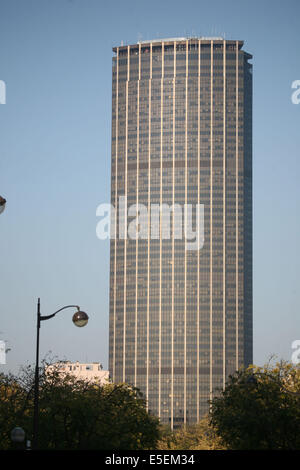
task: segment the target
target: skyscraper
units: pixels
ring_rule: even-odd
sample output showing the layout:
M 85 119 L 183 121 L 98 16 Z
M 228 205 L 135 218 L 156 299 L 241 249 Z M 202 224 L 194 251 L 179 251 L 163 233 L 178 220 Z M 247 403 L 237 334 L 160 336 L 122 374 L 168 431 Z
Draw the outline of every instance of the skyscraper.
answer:
M 252 362 L 252 66 L 248 61 L 253 57 L 243 50 L 243 42 L 218 38 L 179 38 L 143 42 L 133 45 L 114 48 L 112 85 L 112 155 L 111 202 L 116 209 L 120 207 L 120 196 L 125 202 L 125 209 L 117 221 L 110 249 L 110 309 L 109 370 L 113 382 L 126 381 L 140 388 L 147 399 L 149 410 L 171 426 L 195 422 L 208 411 L 208 400 L 212 398 L 215 390 L 224 386 L 227 376 L 242 366 Z M 204 242 L 198 250 L 187 250 L 186 239 L 174 236 L 175 210 L 171 211 L 171 238 L 162 237 L 163 223 L 154 237 L 150 229 L 150 216 L 153 205 L 204 205 Z M 128 226 L 135 212 L 140 215 L 133 204 L 146 206 L 148 213 L 146 236 L 126 237 L 122 228 Z M 141 219 L 136 218 L 136 226 L 139 231 Z

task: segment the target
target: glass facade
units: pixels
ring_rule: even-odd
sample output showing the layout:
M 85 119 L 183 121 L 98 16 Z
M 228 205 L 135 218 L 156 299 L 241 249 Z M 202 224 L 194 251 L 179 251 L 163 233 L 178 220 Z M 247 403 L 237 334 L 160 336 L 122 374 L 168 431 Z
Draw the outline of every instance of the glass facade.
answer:
M 144 204 L 150 210 L 151 204 L 204 204 L 204 244 L 201 250 L 186 250 L 186 241 L 174 235 L 175 214 L 171 215 L 171 239 L 165 239 L 160 230 L 158 238 L 151 237 L 149 224 L 147 238 L 112 239 L 110 249 L 110 291 L 109 370 L 113 382 L 125 381 L 139 387 L 146 397 L 149 410 L 172 427 L 195 422 L 208 411 L 208 401 L 225 383 L 227 376 L 238 368 L 252 362 L 252 66 L 248 61 L 253 57 L 242 49 L 243 41 L 192 38 L 184 40 L 164 40 L 114 48 L 112 83 L 112 147 L 111 202 L 117 209 L 120 196 L 127 196 L 127 205 Z M 131 217 L 117 220 L 117 235 L 121 224 L 130 223 Z

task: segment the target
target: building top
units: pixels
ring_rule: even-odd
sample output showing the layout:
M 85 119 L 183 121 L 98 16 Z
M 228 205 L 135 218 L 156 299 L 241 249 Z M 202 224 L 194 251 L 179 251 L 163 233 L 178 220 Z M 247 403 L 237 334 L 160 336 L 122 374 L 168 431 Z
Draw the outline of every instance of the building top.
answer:
M 85 380 L 94 381 L 101 384 L 105 384 L 109 379 L 109 371 L 103 370 L 102 363 L 98 362 L 85 363 L 65 361 L 59 361 L 56 363 L 54 363 L 46 367 L 46 373 L 57 370 L 61 376 L 70 375 L 76 378 Z
M 59 361 L 53 365 L 57 366 L 61 367 L 60 368 L 72 366 L 74 369 L 75 371 L 75 368 L 81 368 L 82 371 L 85 368 L 90 368 L 85 370 L 103 370 L 103 367 L 101 363 L 99 362 L 80 363 L 79 361 L 74 362 L 68 361 Z
M 189 40 L 210 40 L 208 41 L 215 40 L 219 40 L 223 41 L 225 39 L 222 37 L 183 37 L 177 38 L 179 37 L 175 38 L 165 38 L 149 40 L 138 41 L 138 44 L 148 44 L 155 43 L 176 42 L 180 42 Z
M 214 44 L 221 44 L 225 41 L 227 45 L 234 45 L 238 44 L 240 50 L 245 42 L 241 40 L 227 40 L 222 37 L 180 37 L 176 38 L 172 38 L 158 39 L 138 41 L 136 44 L 126 45 L 121 44 L 121 45 L 117 47 L 113 47 L 113 51 L 116 53 L 118 51 L 124 51 L 128 49 L 129 46 L 131 50 L 136 49 L 154 46 L 161 46 L 162 44 L 167 45 L 172 45 L 176 42 L 177 44 L 189 42 L 191 44 L 197 43 L 201 40 L 201 44 L 210 44 L 213 40 Z

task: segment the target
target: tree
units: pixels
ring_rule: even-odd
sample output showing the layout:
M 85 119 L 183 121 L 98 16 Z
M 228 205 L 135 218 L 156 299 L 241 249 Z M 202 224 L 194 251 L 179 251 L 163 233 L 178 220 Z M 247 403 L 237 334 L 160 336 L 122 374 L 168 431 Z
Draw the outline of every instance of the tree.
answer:
M 197 424 L 179 428 L 173 432 L 168 428 L 163 429 L 162 433 L 162 437 L 158 443 L 157 448 L 163 450 L 217 450 L 224 449 L 219 438 L 216 434 L 214 430 L 210 425 L 208 417 L 203 417 Z
M 253 366 L 237 372 L 229 378 L 224 391 L 212 400 L 211 407 L 210 423 L 221 440 L 228 448 L 237 449 L 300 449 L 300 368 L 283 361 L 273 366 L 269 364 L 262 368 Z
M 10 433 L 14 427 L 20 423 L 23 423 L 26 410 L 29 402 L 29 398 L 28 394 L 19 381 L 11 374 L 4 375 L 2 372 L 0 375 L 0 449 L 8 449 L 11 445 Z
M 42 371 L 40 379 L 39 442 L 39 449 L 107 449 L 133 450 L 154 448 L 159 437 L 159 431 L 158 420 L 147 413 L 145 401 L 139 390 L 126 384 L 107 384 L 102 386 L 76 378 L 70 375 L 62 375 L 57 367 L 53 367 L 46 373 Z M 34 375 L 33 370 L 29 365 L 18 377 L 1 375 L 0 380 L 0 421 L 2 425 L 0 431 L 0 448 L 10 448 L 10 433 L 14 426 L 19 425 L 25 430 L 27 437 L 32 437 L 33 409 L 33 391 Z

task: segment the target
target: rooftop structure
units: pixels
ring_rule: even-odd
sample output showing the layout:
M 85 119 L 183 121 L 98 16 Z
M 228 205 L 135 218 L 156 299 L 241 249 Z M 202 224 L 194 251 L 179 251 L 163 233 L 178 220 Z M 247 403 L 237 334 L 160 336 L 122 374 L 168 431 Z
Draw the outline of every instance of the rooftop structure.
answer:
M 102 364 L 98 362 L 88 363 L 83 363 L 77 362 L 73 363 L 68 361 L 60 361 L 47 367 L 46 372 L 58 369 L 62 375 L 70 375 L 74 376 L 79 379 L 98 383 L 99 385 L 103 385 L 107 383 L 109 379 L 109 371 L 103 369 Z

